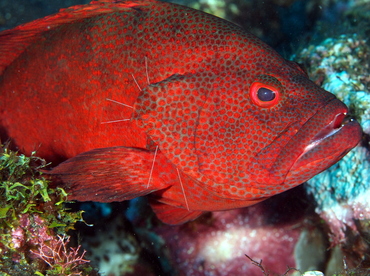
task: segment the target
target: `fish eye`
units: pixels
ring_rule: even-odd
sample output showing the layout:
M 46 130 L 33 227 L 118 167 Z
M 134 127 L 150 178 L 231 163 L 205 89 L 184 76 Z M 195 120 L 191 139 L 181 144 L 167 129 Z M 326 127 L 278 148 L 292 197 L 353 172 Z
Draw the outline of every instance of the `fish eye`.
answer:
M 254 104 L 261 107 L 268 108 L 272 107 L 279 103 L 280 96 L 279 89 L 276 88 L 271 85 L 256 81 L 251 85 L 250 92 L 251 99 Z
M 258 89 L 257 94 L 258 99 L 264 102 L 268 102 L 274 100 L 275 98 L 275 91 L 272 90 L 265 87 L 262 87 Z

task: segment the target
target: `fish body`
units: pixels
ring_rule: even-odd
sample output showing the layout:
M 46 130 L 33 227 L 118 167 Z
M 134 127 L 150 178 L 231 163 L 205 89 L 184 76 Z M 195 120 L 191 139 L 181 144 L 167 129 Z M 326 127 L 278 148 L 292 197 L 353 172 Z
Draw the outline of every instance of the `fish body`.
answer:
M 10 138 L 20 151 L 29 154 L 36 150 L 38 155 L 56 163 L 65 161 L 49 172 L 60 180 L 70 194 L 70 199 L 108 202 L 125 200 L 147 195 L 157 216 L 166 223 L 177 224 L 194 219 L 206 211 L 216 211 L 245 207 L 299 185 L 337 162 L 360 141 L 362 131 L 355 120 L 345 120 L 348 108 L 332 94 L 315 85 L 298 65 L 284 59 L 267 45 L 238 26 L 211 15 L 178 5 L 150 0 L 126 1 L 112 1 L 104 0 L 62 10 L 58 13 L 0 33 L 0 130 L 2 139 Z

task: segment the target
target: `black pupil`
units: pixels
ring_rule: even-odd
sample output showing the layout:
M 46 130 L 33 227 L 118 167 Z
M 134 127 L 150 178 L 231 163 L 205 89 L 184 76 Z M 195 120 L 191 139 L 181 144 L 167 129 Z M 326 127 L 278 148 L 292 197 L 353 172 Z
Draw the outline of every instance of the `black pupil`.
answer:
M 257 94 L 259 100 L 266 102 L 271 101 L 275 99 L 275 92 L 267 88 L 259 88 Z

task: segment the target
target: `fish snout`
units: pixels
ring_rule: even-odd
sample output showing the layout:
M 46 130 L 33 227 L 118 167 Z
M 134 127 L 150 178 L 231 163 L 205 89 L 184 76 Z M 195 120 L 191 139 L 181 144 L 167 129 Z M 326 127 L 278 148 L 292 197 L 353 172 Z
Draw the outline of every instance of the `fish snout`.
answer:
M 317 174 L 325 170 L 337 162 L 342 158 L 353 148 L 359 143 L 362 137 L 362 130 L 359 123 L 348 115 L 348 109 L 339 99 L 334 99 L 329 102 L 305 123 L 298 134 L 301 139 L 306 135 L 305 143 L 296 146 L 301 146 L 301 152 L 291 168 L 287 176 L 287 182 L 295 183 L 299 182 L 302 183 L 308 180 Z
M 337 145 L 351 149 L 357 145 L 361 139 L 362 135 L 362 129 L 358 122 L 348 115 L 348 109 L 339 99 L 334 99 L 316 113 L 305 125 L 307 130 L 311 127 L 315 127 L 314 136 L 312 137 L 302 153 L 302 156 L 321 143 L 325 143 L 327 139 L 339 140 L 335 137 L 331 137 L 337 135 L 342 138 L 347 138 L 349 142 L 347 145 L 342 143 Z

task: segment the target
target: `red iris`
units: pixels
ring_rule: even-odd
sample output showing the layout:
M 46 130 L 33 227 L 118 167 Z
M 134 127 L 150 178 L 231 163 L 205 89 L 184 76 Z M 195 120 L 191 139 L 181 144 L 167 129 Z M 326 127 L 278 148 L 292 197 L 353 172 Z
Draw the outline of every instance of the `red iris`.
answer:
M 267 84 L 259 82 L 254 82 L 251 86 L 250 91 L 250 95 L 253 103 L 261 107 L 269 108 L 274 106 L 279 103 L 280 97 L 280 93 L 279 89 Z

